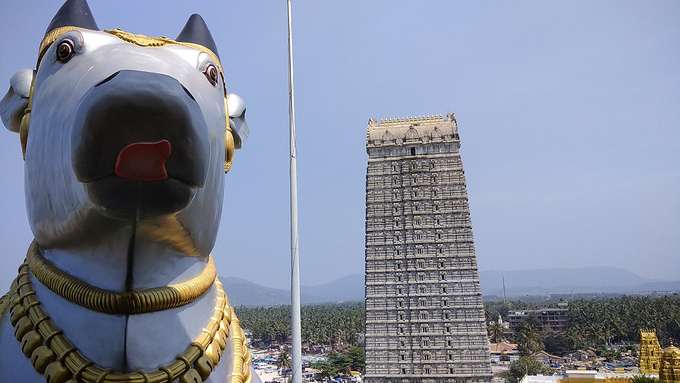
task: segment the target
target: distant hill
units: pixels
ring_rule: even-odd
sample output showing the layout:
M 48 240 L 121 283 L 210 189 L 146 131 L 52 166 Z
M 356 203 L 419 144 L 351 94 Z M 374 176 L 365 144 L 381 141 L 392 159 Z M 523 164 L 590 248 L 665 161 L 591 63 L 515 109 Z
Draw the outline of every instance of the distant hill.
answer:
M 244 305 L 247 306 L 277 306 L 286 304 L 290 304 L 290 294 L 289 290 L 278 289 L 267 287 L 236 277 L 219 277 L 229 298 L 231 305 L 236 306 Z M 302 304 L 318 303 L 323 300 L 321 298 L 308 296 L 301 293 L 301 300 Z
M 483 295 L 488 296 L 503 296 L 503 279 L 504 277 L 508 297 L 531 295 L 584 293 L 608 293 L 629 294 L 654 291 L 680 291 L 680 281 L 655 280 L 641 277 L 634 273 L 623 269 L 612 267 L 590 267 L 586 268 L 560 268 L 529 270 L 501 271 L 493 270 L 480 272 L 480 281 Z M 235 306 L 274 306 L 290 304 L 290 291 L 262 286 L 240 278 L 232 277 L 220 277 L 231 303 Z M 364 275 L 352 274 L 329 283 L 313 286 L 301 286 L 301 304 L 306 304 L 333 303 L 343 301 L 364 301 Z
M 311 296 L 316 296 L 323 297 L 326 302 L 333 302 L 359 300 L 363 301 L 365 292 L 364 289 L 365 279 L 363 274 L 352 274 L 329 283 L 313 286 L 301 286 L 301 294 L 307 294 Z
M 290 304 L 290 290 L 265 287 L 238 277 L 219 277 L 232 305 L 237 306 L 241 305 L 248 306 L 277 306 Z M 333 303 L 343 301 L 364 299 L 364 276 L 355 274 L 338 279 L 332 282 L 315 286 L 300 286 L 301 304 Z
M 627 294 L 652 291 L 680 291 L 680 281 L 667 281 L 644 278 L 630 271 L 613 267 L 588 267 L 586 268 L 558 268 L 531 270 L 501 271 L 493 270 L 480 272 L 480 281 L 483 295 L 503 296 L 503 277 L 505 281 L 507 296 L 557 294 L 582 293 L 614 293 Z

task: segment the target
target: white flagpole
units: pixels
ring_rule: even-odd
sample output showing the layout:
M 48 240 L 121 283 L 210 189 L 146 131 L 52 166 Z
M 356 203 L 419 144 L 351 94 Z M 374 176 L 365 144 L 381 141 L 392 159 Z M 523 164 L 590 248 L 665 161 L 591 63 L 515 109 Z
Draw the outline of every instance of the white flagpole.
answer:
M 298 224 L 297 193 L 297 176 L 296 161 L 297 153 L 296 149 L 295 128 L 294 92 L 293 79 L 293 64 L 291 0 L 287 0 L 288 28 L 288 54 L 289 76 L 289 119 L 290 133 L 289 137 L 290 145 L 290 187 L 291 231 L 291 294 L 292 348 L 292 383 L 302 383 L 301 345 L 300 293 L 299 270 L 299 247 Z

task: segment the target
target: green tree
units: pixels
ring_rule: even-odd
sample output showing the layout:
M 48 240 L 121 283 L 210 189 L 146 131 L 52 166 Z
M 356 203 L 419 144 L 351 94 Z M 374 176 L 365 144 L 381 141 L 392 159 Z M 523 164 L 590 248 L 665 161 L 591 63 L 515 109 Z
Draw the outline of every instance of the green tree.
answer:
M 617 341 L 634 342 L 639 340 L 639 328 L 654 328 L 661 343 L 666 344 L 672 339 L 680 339 L 680 295 L 668 295 L 659 298 L 643 297 L 631 297 L 627 296 L 597 301 L 581 299 L 569 302 L 570 330 L 576 331 L 583 342 L 590 346 L 595 347 Z
M 545 337 L 543 341 L 545 347 L 545 351 L 555 355 L 564 356 L 577 350 L 576 349 L 571 339 L 565 334 L 558 334 Z
M 499 317 L 499 315 L 503 318 L 507 318 L 509 311 L 538 309 L 540 307 L 535 304 L 530 302 L 518 301 L 510 301 L 506 302 L 502 301 L 492 301 L 484 300 L 484 306 L 486 322 L 497 321 Z
M 350 362 L 350 367 L 352 371 L 363 371 L 365 364 L 365 351 L 363 347 L 358 346 L 354 346 L 345 351 L 344 354 L 349 358 Z
M 532 319 L 530 314 L 528 319 L 522 323 L 516 335 L 516 340 L 520 354 L 525 355 L 530 355 L 545 348 L 543 342 L 544 337 L 540 329 Z
M 603 346 L 611 342 L 639 342 L 639 328 L 654 328 L 661 343 L 668 344 L 671 339 L 676 340 L 680 339 L 680 295 L 669 295 L 659 298 L 626 296 L 596 300 L 577 299 L 569 302 L 570 327 L 563 336 L 568 338 L 574 349 Z M 364 307 L 362 303 L 348 303 L 308 306 L 302 306 L 302 337 L 304 342 L 334 346 L 339 349 L 356 345 L 355 334 L 363 331 L 365 322 Z M 290 305 L 277 307 L 239 307 L 236 311 L 243 327 L 251 331 L 255 340 L 259 340 L 266 345 L 272 342 L 285 342 L 290 336 Z M 545 342 L 552 342 L 543 338 L 540 325 L 532 317 L 527 322 L 531 329 L 520 326 L 514 335 L 514 340 L 526 355 L 543 348 Z M 489 319 L 497 320 L 499 314 L 506 317 L 509 310 L 525 310 L 538 308 L 535 302 L 510 301 L 485 303 L 485 310 Z
M 285 347 L 281 352 L 277 361 L 277 367 L 279 368 L 286 369 L 290 369 L 292 365 L 290 352 L 288 348 L 289 347 Z
M 489 337 L 493 340 L 494 343 L 498 343 L 500 341 L 504 340 L 504 333 L 505 329 L 496 321 L 492 321 L 487 327 Z
M 524 324 L 525 324 L 540 332 L 541 330 L 542 332 L 542 322 L 539 316 L 536 312 L 530 312 L 524 320 Z
M 649 377 L 647 376 L 639 375 L 634 377 L 631 381 L 631 383 L 664 383 L 664 381 L 656 379 L 656 378 Z
M 553 371 L 550 367 L 545 366 L 539 361 L 532 357 L 528 356 L 521 356 L 518 360 L 510 363 L 509 369 L 506 374 L 505 378 L 512 383 L 517 383 L 526 375 L 551 375 Z
M 338 353 L 332 353 L 327 355 L 327 359 L 322 362 L 312 363 L 311 367 L 320 371 L 317 375 L 317 380 L 325 378 L 333 378 L 342 373 L 347 373 L 350 369 L 351 362 L 349 358 L 344 354 Z
M 587 347 L 586 343 L 584 341 L 582 336 L 582 332 L 579 326 L 574 325 L 570 325 L 566 332 L 562 336 L 568 340 L 571 344 L 574 350 L 583 349 Z
M 365 319 L 363 303 L 353 302 L 351 303 L 305 306 L 301 308 L 302 334 L 302 341 L 317 344 L 331 345 L 340 348 L 356 345 L 356 334 L 363 332 Z M 239 307 L 236 311 L 243 327 L 251 331 L 255 339 L 267 344 L 274 342 L 282 343 L 289 339 L 291 333 L 290 316 L 290 306 L 280 306 L 278 307 Z
M 363 347 L 352 347 L 342 353 L 333 352 L 327 355 L 327 359 L 322 362 L 312 363 L 311 367 L 320 371 L 316 376 L 317 380 L 321 380 L 325 378 L 333 378 L 341 374 L 346 374 L 350 371 L 363 371 L 365 364 L 365 352 Z

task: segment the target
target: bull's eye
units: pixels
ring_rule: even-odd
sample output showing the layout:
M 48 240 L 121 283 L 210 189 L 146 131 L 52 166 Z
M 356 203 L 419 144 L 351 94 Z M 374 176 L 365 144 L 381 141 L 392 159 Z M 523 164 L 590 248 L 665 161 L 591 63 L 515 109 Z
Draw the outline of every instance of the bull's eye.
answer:
M 63 63 L 68 62 L 75 54 L 75 50 L 73 41 L 69 39 L 64 39 L 66 40 L 61 41 L 58 46 L 56 52 L 57 60 Z
M 214 86 L 217 84 L 218 80 L 218 71 L 214 64 L 208 64 L 205 69 L 204 73 L 209 82 Z

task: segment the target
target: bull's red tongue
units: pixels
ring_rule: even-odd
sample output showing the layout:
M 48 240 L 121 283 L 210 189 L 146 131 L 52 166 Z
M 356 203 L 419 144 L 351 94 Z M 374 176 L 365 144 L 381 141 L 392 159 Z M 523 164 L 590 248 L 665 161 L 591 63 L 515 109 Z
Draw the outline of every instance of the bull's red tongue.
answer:
M 169 178 L 165 166 L 165 161 L 171 152 L 171 146 L 170 142 L 166 140 L 155 142 L 142 142 L 130 144 L 121 150 L 118 156 L 115 166 L 115 174 L 120 177 L 138 181 L 160 181 Z

